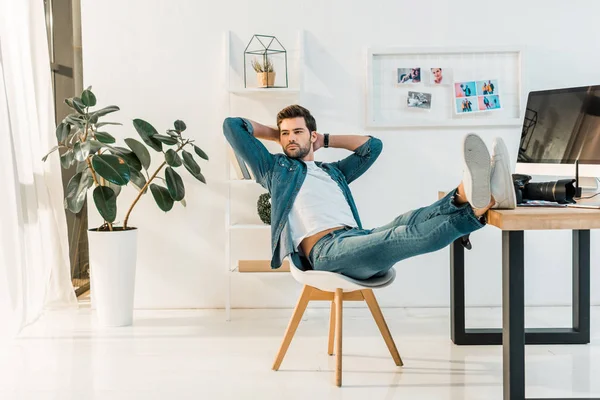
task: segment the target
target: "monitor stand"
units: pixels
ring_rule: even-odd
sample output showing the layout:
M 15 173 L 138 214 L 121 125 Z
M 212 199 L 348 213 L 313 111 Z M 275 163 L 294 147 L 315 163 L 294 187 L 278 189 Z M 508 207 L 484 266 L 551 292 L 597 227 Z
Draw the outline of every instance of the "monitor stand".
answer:
M 597 177 L 585 177 L 579 176 L 579 162 L 575 161 L 576 171 L 575 177 L 576 193 L 575 200 L 577 204 L 572 206 L 596 208 L 600 208 L 600 179 Z

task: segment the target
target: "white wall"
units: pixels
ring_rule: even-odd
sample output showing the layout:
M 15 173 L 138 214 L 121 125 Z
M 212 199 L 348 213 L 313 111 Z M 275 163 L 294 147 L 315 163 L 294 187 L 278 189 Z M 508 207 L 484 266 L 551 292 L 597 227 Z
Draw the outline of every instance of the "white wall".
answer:
M 427 129 L 364 131 L 366 46 L 409 45 L 521 45 L 527 48 L 524 70 L 526 90 L 600 83 L 597 21 L 600 5 L 597 1 L 572 1 L 567 7 L 563 1 L 504 1 L 493 7 L 484 2 L 453 2 L 441 0 L 422 2 L 389 0 L 377 2 L 307 0 L 299 3 L 269 0 L 213 2 L 186 0 L 82 1 L 84 84 L 93 86 L 101 104 L 117 104 L 123 110 L 113 118 L 126 126 L 112 131 L 123 137 L 136 136 L 130 122 L 133 117 L 145 118 L 163 131 L 177 118 L 185 120 L 190 134 L 212 158 L 202 166 L 209 186 L 201 185 L 185 173 L 188 207 L 177 206 L 168 214 L 162 213 L 147 196 L 132 214 L 132 223 L 140 228 L 136 308 L 199 307 L 224 307 L 227 280 L 225 272 L 225 144 L 220 127 L 232 106 L 226 89 L 224 34 L 229 30 L 246 43 L 254 33 L 275 34 L 292 47 L 296 31 L 306 29 L 305 105 L 314 112 L 320 129 L 334 133 L 371 133 L 383 139 L 385 149 L 376 165 L 352 187 L 365 228 L 385 223 L 401 212 L 435 201 L 438 190 L 449 190 L 461 180 L 460 140 L 466 129 Z M 571 259 L 570 232 L 535 232 L 526 234 L 526 302 L 531 305 L 571 304 Z M 446 249 L 399 263 L 397 283 L 379 293 L 380 302 L 386 306 L 445 306 L 449 304 L 449 253 Z M 501 296 L 500 233 L 496 228 L 488 227 L 471 235 L 474 249 L 467 253 L 467 302 L 471 305 L 499 305 Z M 287 274 L 283 276 L 233 276 L 233 307 L 288 307 L 294 304 L 298 287 Z M 592 303 L 600 304 L 598 279 L 600 272 L 599 235 L 592 231 Z M 515 155 L 521 129 L 477 129 L 489 145 L 497 134 L 504 138 Z M 273 125 L 275 112 L 255 103 L 244 116 L 269 113 L 270 120 L 259 120 Z M 317 153 L 318 158 L 329 160 L 346 153 L 324 150 Z M 132 195 L 124 195 L 119 206 L 125 207 Z

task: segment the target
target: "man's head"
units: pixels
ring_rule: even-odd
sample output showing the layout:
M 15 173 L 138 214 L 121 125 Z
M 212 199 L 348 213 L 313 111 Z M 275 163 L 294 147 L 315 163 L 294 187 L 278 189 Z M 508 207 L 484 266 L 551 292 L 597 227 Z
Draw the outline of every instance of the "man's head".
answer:
M 277 124 L 280 134 L 280 141 L 283 151 L 288 157 L 293 158 L 302 159 L 306 161 L 311 161 L 314 159 L 313 152 L 313 144 L 317 139 L 316 126 L 316 122 L 309 110 L 299 105 L 291 105 L 280 111 L 277 116 Z

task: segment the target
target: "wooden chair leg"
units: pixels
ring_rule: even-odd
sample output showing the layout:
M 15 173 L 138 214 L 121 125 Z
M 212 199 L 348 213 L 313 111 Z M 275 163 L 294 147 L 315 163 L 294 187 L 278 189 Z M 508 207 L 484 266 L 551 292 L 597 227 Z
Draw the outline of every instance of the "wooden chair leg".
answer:
M 335 379 L 337 387 L 341 386 L 342 380 L 342 321 L 343 299 L 343 289 L 336 289 L 334 300 L 335 304 L 335 342 L 336 348 L 335 352 L 336 356 L 336 368 Z
M 328 350 L 328 354 L 333 356 L 334 352 L 334 346 L 335 324 L 335 320 L 336 322 L 335 315 L 336 317 L 335 308 L 335 301 L 331 301 L 330 318 L 329 331 Z
M 309 302 L 312 290 L 312 286 L 305 285 L 296 305 L 295 309 L 287 327 L 283 340 L 274 362 L 272 369 L 274 370 L 278 370 L 288 349 L 297 328 L 301 320 L 303 314 Z
M 390 352 L 397 366 L 402 366 L 403 362 L 399 354 L 383 315 L 373 292 L 372 289 L 366 289 L 361 291 L 379 329 Z

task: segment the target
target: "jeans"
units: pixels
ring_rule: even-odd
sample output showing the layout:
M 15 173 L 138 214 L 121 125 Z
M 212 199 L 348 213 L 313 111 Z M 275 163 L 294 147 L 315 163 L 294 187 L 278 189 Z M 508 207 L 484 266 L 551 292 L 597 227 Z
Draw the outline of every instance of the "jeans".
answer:
M 346 227 L 329 233 L 320 239 L 313 247 L 308 258 L 314 269 L 339 273 L 357 279 L 365 279 L 384 274 L 398 262 L 411 257 L 439 250 L 447 246 L 457 239 L 485 226 L 485 222 L 475 216 L 469 203 L 458 205 L 453 201 L 458 189 L 454 189 L 443 198 L 429 206 L 410 211 L 397 217 L 389 224 L 373 229 L 362 229 Z

